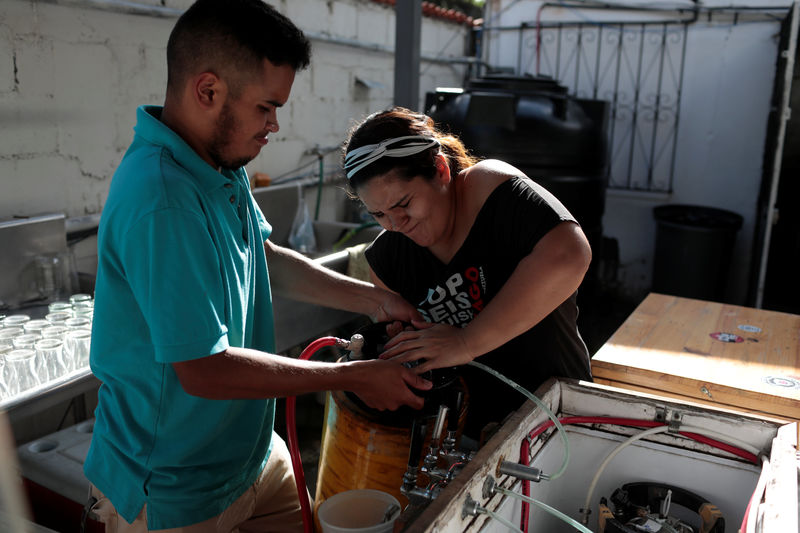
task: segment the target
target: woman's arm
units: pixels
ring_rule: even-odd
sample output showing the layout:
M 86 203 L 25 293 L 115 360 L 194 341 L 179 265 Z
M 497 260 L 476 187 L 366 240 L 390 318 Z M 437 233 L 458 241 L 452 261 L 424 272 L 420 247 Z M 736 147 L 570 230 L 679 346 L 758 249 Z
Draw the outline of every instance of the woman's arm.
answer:
M 562 222 L 542 237 L 530 254 L 522 259 L 501 289 L 486 307 L 464 328 L 414 321 L 419 330 L 402 332 L 391 340 L 381 357 L 403 362 L 425 359 L 426 361 L 413 369 L 419 374 L 431 369 L 464 364 L 498 347 L 534 326 L 574 293 L 582 281 L 591 260 L 591 251 L 588 241 L 579 226 L 572 222 Z

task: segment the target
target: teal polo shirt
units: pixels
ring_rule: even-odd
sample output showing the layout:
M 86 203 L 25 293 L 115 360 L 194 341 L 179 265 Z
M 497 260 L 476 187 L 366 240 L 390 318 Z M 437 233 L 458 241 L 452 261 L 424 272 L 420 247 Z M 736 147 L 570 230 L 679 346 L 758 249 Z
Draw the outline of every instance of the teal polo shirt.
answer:
M 205 520 L 222 512 L 255 481 L 269 455 L 275 410 L 274 400 L 209 400 L 186 394 L 170 364 L 209 356 L 232 346 L 274 352 L 274 325 L 269 277 L 263 244 L 272 230 L 252 197 L 244 169 L 218 172 L 200 158 L 178 135 L 159 121 L 160 107 L 139 107 L 133 141 L 113 177 L 98 230 L 98 264 L 90 362 L 93 373 L 102 381 L 92 440 L 84 468 L 87 478 L 109 498 L 125 521 L 132 522 L 145 503 L 150 529 L 181 527 Z

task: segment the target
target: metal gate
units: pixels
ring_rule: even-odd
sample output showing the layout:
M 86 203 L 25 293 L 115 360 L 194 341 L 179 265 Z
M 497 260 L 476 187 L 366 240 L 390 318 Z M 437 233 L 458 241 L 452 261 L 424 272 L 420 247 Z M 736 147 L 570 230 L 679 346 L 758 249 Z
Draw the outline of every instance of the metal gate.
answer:
M 669 10 L 641 7 L 574 5 L 559 2 L 541 4 L 534 20 L 511 26 L 486 26 L 482 39 L 487 53 L 500 31 L 517 33 L 516 66 L 505 68 L 518 74 L 542 75 L 552 77 L 569 88 L 570 94 L 579 98 L 603 99 L 610 103 L 608 188 L 613 189 L 671 193 L 674 178 L 685 61 L 691 50 L 687 49 L 689 29 L 694 23 L 737 24 L 779 20 L 786 16 L 786 7 L 732 8 L 694 8 Z M 556 16 L 566 20 L 541 22 L 541 15 L 546 9 L 557 10 Z M 636 14 L 638 20 L 620 20 L 624 12 Z

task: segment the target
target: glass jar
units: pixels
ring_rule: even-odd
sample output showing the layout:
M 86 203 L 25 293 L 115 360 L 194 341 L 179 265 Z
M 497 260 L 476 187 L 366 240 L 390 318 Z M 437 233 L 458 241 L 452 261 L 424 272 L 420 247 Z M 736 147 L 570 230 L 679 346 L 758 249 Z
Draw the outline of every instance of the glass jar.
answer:
M 12 339 L 12 343 L 15 349 L 34 349 L 34 345 L 35 341 L 41 338 L 41 335 L 37 333 L 24 333 L 17 336 Z
M 66 320 L 73 317 L 73 313 L 70 311 L 53 311 L 55 312 L 48 313 L 45 317 L 46 321 L 51 325 L 63 325 Z
M 30 316 L 22 314 L 17 314 L 6 316 L 3 320 L 3 328 L 7 328 L 22 327 L 24 323 L 30 321 Z
M 25 333 L 39 333 L 40 335 L 41 330 L 52 325 L 47 320 L 43 319 L 35 319 L 24 323 L 23 326 Z
M 35 342 L 37 362 L 36 368 L 39 373 L 40 381 L 44 382 L 48 380 L 56 379 L 68 373 L 68 369 L 63 354 L 63 344 L 61 340 L 57 338 L 43 338 Z
M 62 311 L 67 311 L 71 312 L 72 304 L 68 302 L 58 301 L 60 302 L 53 302 L 48 305 L 48 310 L 50 313 Z
M 89 365 L 89 358 L 91 342 L 91 331 L 87 329 L 74 329 L 66 332 L 64 343 L 64 352 L 67 369 L 71 371 L 85 367 Z
M 6 328 L 0 329 L 0 347 L 6 347 L 13 348 L 13 339 L 18 336 L 23 334 L 24 332 L 23 328 L 19 327 L 14 328 Z
M 42 338 L 56 338 L 63 341 L 64 340 L 65 334 L 68 330 L 67 326 L 61 325 L 53 325 L 46 328 L 41 331 Z
M 17 395 L 37 386 L 39 383 L 37 376 L 37 371 L 35 367 L 36 353 L 34 349 L 14 349 L 6 354 L 6 364 L 10 366 L 10 370 L 11 379 L 9 383 L 9 392 L 11 396 Z
M 64 325 L 67 329 L 71 330 L 80 329 L 91 329 L 91 319 L 84 317 L 74 317 L 69 319 L 65 320 Z
M 8 383 L 9 381 L 6 377 L 6 355 L 11 349 L 6 347 L 4 348 L 0 347 L 0 401 L 10 396 L 8 389 Z
M 84 302 L 92 300 L 92 296 L 88 294 L 78 293 L 79 294 L 74 294 L 70 296 L 69 300 L 70 304 L 74 305 L 79 302 Z
M 88 318 L 91 320 L 93 316 L 93 304 L 90 302 L 77 302 L 73 307 L 72 313 L 74 317 L 83 317 Z

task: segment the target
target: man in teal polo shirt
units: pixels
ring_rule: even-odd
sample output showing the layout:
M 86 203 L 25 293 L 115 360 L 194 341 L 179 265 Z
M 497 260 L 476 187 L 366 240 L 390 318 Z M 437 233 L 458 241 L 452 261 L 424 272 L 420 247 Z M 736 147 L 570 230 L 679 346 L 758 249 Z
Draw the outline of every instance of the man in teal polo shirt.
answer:
M 284 442 L 273 432 L 274 398 L 322 390 L 352 390 L 373 407 L 393 409 L 405 404 L 420 408 L 423 401 L 408 388 L 427 389 L 431 385 L 397 363 L 377 360 L 342 364 L 315 363 L 275 355 L 271 287 L 297 299 L 369 314 L 381 320 L 417 318 L 416 311 L 397 295 L 322 268 L 298 254 L 268 242 L 271 227 L 252 198 L 243 165 L 254 158 L 278 127 L 276 112 L 288 99 L 295 73 L 309 65 L 310 45 L 298 28 L 260 0 L 198 0 L 177 22 L 167 45 L 168 83 L 164 108 L 143 106 L 137 110 L 135 137 L 113 178 L 98 234 L 98 264 L 91 357 L 92 372 L 102 381 L 92 443 L 84 466 L 93 491 L 92 513 L 106 523 L 106 531 L 298 531 L 303 521 Z

